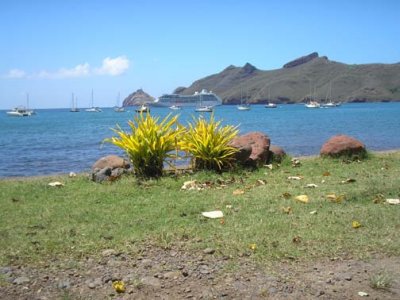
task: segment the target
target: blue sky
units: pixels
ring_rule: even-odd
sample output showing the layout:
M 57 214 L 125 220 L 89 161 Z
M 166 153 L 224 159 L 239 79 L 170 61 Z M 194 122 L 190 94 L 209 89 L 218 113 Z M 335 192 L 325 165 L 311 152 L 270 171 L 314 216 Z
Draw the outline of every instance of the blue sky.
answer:
M 78 97 L 78 107 L 89 107 L 92 88 L 97 106 L 114 106 L 119 91 L 122 99 L 135 90 L 142 88 L 154 97 L 171 92 L 178 86 L 189 86 L 193 81 L 221 71 L 229 65 L 241 66 L 248 62 L 263 70 L 277 69 L 290 60 L 315 51 L 333 60 L 351 64 L 400 62 L 400 0 L 304 0 L 300 1 L 278 0 L 185 0 L 125 0 L 96 1 L 90 0 L 1 0 L 0 8 L 0 109 L 6 109 L 25 104 L 27 92 L 30 97 L 30 106 L 34 108 L 57 108 L 70 106 L 72 91 Z

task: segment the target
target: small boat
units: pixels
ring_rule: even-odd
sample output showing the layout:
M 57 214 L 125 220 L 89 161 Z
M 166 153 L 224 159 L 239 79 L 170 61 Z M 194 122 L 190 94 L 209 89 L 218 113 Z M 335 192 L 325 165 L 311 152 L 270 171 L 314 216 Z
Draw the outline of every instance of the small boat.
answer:
M 277 108 L 277 104 L 270 102 L 266 104 L 265 107 L 266 108 Z
M 20 106 L 15 108 L 10 111 L 6 112 L 8 116 L 23 117 L 30 116 L 32 115 L 32 111 L 29 110 L 22 106 Z
M 321 107 L 320 103 L 319 103 L 315 101 L 311 101 L 307 103 L 304 105 L 308 108 L 319 108 Z
M 251 109 L 250 105 L 248 104 L 241 104 L 237 106 L 237 109 L 241 111 L 247 111 Z
M 196 112 L 213 112 L 213 106 L 207 105 L 203 105 L 202 96 L 204 95 L 200 94 L 200 102 L 199 104 L 195 109 Z
M 237 107 L 238 110 L 243 111 L 247 111 L 251 109 L 250 104 L 247 103 L 247 101 L 243 101 L 243 94 L 241 90 L 241 96 L 240 100 L 241 102 Z
M 124 107 L 123 106 L 119 106 L 120 93 L 118 93 L 117 100 L 117 105 L 114 107 L 114 111 L 117 112 L 124 112 L 126 111 Z
M 89 108 L 85 109 L 86 112 L 102 112 L 102 110 L 98 107 L 94 107 L 94 99 L 93 90 L 92 88 L 91 101 L 92 106 Z
M 181 110 L 181 107 L 177 105 L 173 105 L 169 107 L 171 110 Z
M 213 110 L 213 106 L 199 106 L 195 108 L 195 111 L 198 112 L 212 112 Z
M 72 104 L 70 110 L 70 112 L 79 112 L 79 109 L 77 107 L 77 99 L 78 98 L 74 97 L 74 93 L 72 93 Z
M 136 109 L 135 110 L 136 112 L 141 113 L 145 113 L 150 112 L 150 108 L 145 104 L 143 104 Z

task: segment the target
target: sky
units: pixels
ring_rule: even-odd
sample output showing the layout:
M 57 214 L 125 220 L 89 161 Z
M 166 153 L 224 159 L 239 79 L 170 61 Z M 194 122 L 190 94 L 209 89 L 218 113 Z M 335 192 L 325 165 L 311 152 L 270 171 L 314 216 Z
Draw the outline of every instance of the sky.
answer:
M 279 69 L 287 62 L 315 51 L 335 61 L 351 64 L 380 63 L 400 63 L 400 0 L 173 0 L 0 0 L 0 109 L 10 109 L 19 105 L 25 105 L 28 94 L 30 108 L 67 108 L 71 106 L 72 92 L 77 97 L 78 107 L 90 107 L 92 89 L 96 106 L 109 107 L 116 106 L 120 92 L 120 102 L 131 93 L 141 88 L 154 97 L 173 92 L 176 87 L 189 86 L 196 80 L 221 71 L 230 65 L 242 66 L 248 62 L 263 70 Z

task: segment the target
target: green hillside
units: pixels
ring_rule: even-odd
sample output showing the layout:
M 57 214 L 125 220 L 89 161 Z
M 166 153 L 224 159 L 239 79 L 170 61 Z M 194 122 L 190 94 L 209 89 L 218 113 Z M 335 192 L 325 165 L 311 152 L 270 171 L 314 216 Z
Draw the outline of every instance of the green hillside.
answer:
M 219 73 L 211 75 L 196 81 L 188 88 L 178 88 L 175 92 L 182 94 L 192 94 L 203 89 L 211 90 L 221 97 L 225 104 L 234 104 L 240 102 L 241 97 L 247 98 L 249 103 L 265 103 L 269 101 L 280 103 L 304 102 L 312 98 L 323 102 L 330 94 L 330 100 L 346 102 L 383 101 L 400 101 L 400 63 L 394 64 L 370 64 L 350 65 L 329 60 L 327 57 L 319 57 L 316 52 L 288 63 L 283 68 L 275 70 L 260 70 L 248 63 L 242 67 L 230 66 Z

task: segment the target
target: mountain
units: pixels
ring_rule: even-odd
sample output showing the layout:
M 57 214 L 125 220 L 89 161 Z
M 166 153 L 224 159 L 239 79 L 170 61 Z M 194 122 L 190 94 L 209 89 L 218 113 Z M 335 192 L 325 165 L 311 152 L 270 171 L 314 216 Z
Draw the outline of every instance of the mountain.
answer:
M 260 70 L 247 62 L 243 67 L 229 66 L 219 73 L 211 75 L 193 82 L 190 87 L 179 87 L 173 92 L 181 94 L 192 94 L 203 89 L 211 90 L 221 97 L 225 104 L 239 104 L 242 95 L 246 95 L 249 103 L 265 103 L 269 101 L 280 103 L 305 102 L 309 97 L 323 102 L 331 89 L 331 100 L 345 102 L 386 101 L 400 101 L 400 63 L 392 64 L 346 64 L 329 60 L 325 55 L 321 57 L 315 52 L 286 63 L 281 69 L 271 70 Z
M 141 89 L 136 90 L 138 91 L 132 93 L 127 97 L 123 100 L 123 107 L 131 106 L 135 106 L 154 102 L 155 98 L 151 96 L 145 92 Z

